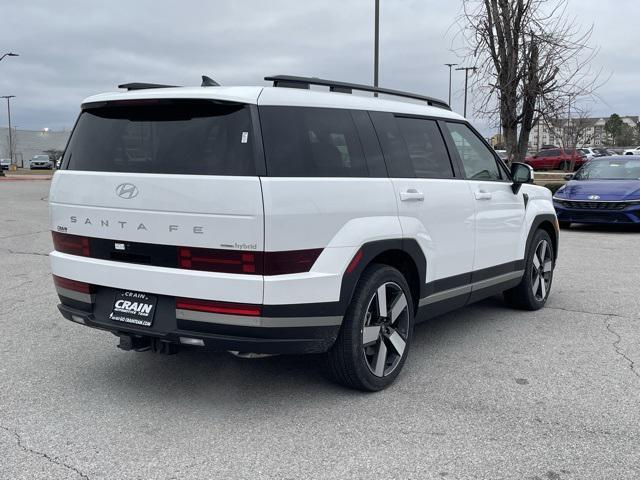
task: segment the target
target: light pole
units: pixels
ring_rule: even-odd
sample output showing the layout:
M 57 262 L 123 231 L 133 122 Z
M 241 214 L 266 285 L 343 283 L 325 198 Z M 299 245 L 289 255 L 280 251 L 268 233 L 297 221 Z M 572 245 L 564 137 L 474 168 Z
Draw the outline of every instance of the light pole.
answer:
M 467 102 L 468 80 L 468 73 L 470 70 L 474 72 L 478 69 L 474 66 L 475 67 L 464 67 L 456 68 L 457 71 L 464 70 L 465 72 L 464 104 L 464 113 L 463 115 L 466 119 L 467 113 Z
M 11 57 L 15 57 L 20 55 L 12 52 L 7 52 L 9 53 L 5 53 L 1 56 L 0 57 L 0 61 L 6 57 L 8 56 Z
M 375 0 L 375 16 L 374 39 L 374 87 L 378 87 L 379 58 L 379 0 Z M 378 96 L 377 92 L 373 93 L 376 97 Z
M 13 155 L 12 132 L 11 121 L 10 100 L 11 98 L 15 98 L 15 95 L 9 95 L 5 96 L 0 96 L 0 98 L 3 98 L 7 100 L 8 123 L 9 133 L 9 155 L 11 163 L 12 165 L 13 163 Z
M 457 63 L 446 63 L 445 66 L 449 67 L 449 79 L 448 98 L 448 102 L 449 106 L 451 106 L 451 102 L 452 84 L 452 67 L 458 65 Z

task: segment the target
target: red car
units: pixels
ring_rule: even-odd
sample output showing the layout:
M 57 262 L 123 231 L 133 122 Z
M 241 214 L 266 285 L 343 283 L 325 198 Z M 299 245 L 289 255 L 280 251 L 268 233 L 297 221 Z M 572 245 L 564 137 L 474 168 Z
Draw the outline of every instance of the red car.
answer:
M 577 169 L 586 162 L 586 157 L 575 150 L 566 150 L 562 148 L 543 149 L 532 156 L 525 157 L 525 163 L 529 165 L 535 170 L 541 170 L 545 169 L 556 170 L 569 170 L 572 161 L 576 162 L 573 169 Z

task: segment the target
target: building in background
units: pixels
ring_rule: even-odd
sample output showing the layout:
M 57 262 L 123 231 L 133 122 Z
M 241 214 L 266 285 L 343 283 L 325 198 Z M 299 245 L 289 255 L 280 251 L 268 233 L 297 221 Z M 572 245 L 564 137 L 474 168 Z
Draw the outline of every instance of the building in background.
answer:
M 47 130 L 37 131 L 13 129 L 12 133 L 13 141 L 13 158 L 18 167 L 28 166 L 28 162 L 34 155 L 46 153 L 47 150 L 57 150 L 62 151 L 65 147 L 71 131 L 55 131 Z M 0 127 L 0 158 L 9 158 L 9 132 L 7 127 Z
M 529 150 L 537 150 L 546 145 L 553 145 L 570 148 L 575 141 L 575 146 L 580 147 L 598 147 L 610 144 L 605 129 L 605 125 L 609 117 L 601 117 L 581 118 L 565 119 L 558 119 L 550 124 L 543 121 L 532 130 L 529 143 Z M 640 121 L 640 116 L 620 116 L 622 122 L 637 131 Z

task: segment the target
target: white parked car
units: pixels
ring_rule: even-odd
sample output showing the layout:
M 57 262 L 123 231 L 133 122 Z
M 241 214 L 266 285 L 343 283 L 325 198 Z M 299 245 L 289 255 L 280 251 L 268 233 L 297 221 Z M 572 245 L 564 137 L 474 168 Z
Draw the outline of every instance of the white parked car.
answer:
M 587 147 L 583 147 L 578 149 L 578 152 L 582 154 L 588 160 L 590 160 L 594 158 L 602 156 L 602 155 L 595 150 L 595 149 Z
M 312 78 L 276 76 L 273 87 L 208 87 L 151 88 L 149 84 L 129 84 L 127 92 L 102 94 L 86 99 L 50 192 L 50 217 L 54 243 L 51 264 L 63 317 L 78 323 L 116 333 L 124 350 L 172 352 L 185 345 L 249 353 L 325 353 L 332 375 L 342 384 L 362 390 L 382 390 L 398 376 L 410 348 L 414 324 L 504 291 L 507 304 L 532 311 L 543 307 L 549 295 L 558 249 L 558 226 L 549 189 L 531 184 L 532 168 L 516 162 L 510 171 L 476 130 L 442 101 L 414 94 Z M 354 90 L 393 94 L 398 100 L 349 95 Z M 309 90 L 309 84 L 330 87 L 331 91 Z M 407 97 L 423 103 L 402 101 Z
M 0 169 L 3 170 L 7 170 L 10 168 L 12 161 L 11 163 L 11 159 L 7 158 L 4 158 L 0 159 Z
M 638 146 L 638 147 L 630 149 L 624 150 L 624 155 L 640 155 L 640 146 Z
M 50 159 L 48 155 L 43 154 L 41 155 L 36 155 L 32 157 L 29 161 L 29 169 L 51 169 L 54 163 Z

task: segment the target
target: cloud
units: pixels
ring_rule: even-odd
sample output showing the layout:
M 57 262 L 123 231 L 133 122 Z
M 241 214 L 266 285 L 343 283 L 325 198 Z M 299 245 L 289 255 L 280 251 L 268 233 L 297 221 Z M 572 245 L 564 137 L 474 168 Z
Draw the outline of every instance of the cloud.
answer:
M 0 35 L 0 51 L 17 51 L 21 57 L 7 58 L 0 63 L 0 94 L 14 94 L 12 121 L 21 128 L 68 128 L 72 126 L 82 99 L 92 94 L 112 90 L 120 83 L 135 81 L 196 85 L 204 73 L 224 84 L 262 84 L 265 75 L 282 73 L 317 76 L 364 83 L 372 83 L 373 37 L 373 0 L 328 0 L 313 2 L 289 0 L 195 1 L 170 2 L 160 0 L 93 2 L 75 0 L 15 2 L 4 1 L 1 10 L 3 25 Z M 448 71 L 442 63 L 458 60 L 451 51 L 452 35 L 450 28 L 460 8 L 459 1 L 425 0 L 381 1 L 381 21 L 380 84 L 390 88 L 404 89 L 446 99 L 448 86 Z M 640 71 L 640 55 L 629 41 L 640 7 L 636 0 L 620 0 L 614 10 L 600 0 L 574 0 L 571 5 L 579 10 L 578 20 L 586 25 L 597 20 L 593 42 L 602 47 L 596 65 L 614 74 L 599 93 L 606 102 L 593 108 L 595 114 L 609 114 L 612 110 L 625 114 L 640 113 L 640 96 L 636 86 Z M 459 71 L 454 77 L 454 109 L 461 112 L 463 76 Z

